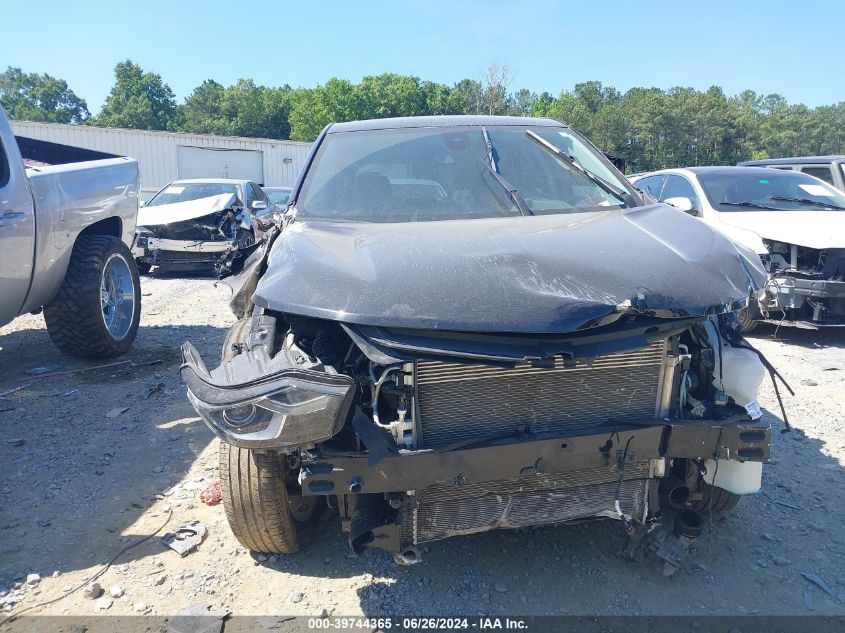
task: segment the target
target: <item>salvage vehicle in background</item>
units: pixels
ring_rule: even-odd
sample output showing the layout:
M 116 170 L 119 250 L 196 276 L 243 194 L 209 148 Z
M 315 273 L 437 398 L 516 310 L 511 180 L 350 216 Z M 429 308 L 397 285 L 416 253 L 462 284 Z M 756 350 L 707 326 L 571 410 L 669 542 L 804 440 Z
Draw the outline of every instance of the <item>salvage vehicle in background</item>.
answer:
M 636 185 L 656 198 L 698 217 L 759 254 L 769 274 L 765 293 L 741 315 L 744 331 L 749 332 L 758 320 L 769 319 L 783 324 L 810 327 L 845 325 L 845 193 L 805 173 L 756 167 L 693 167 L 659 171 L 633 179 Z
M 837 188 L 845 193 L 845 155 L 829 155 L 827 156 L 814 156 L 779 158 L 750 161 L 738 163 L 739 166 L 769 167 L 779 169 L 798 171 L 818 178 Z
M 256 183 L 246 180 L 222 179 L 192 179 L 171 182 L 156 194 L 139 212 L 137 236 L 133 251 L 142 272 L 149 272 L 153 266 L 181 270 L 212 269 L 218 276 L 223 277 L 238 270 L 244 259 L 253 249 L 271 220 L 276 207 Z
M 630 534 L 643 535 L 661 517 L 661 504 L 680 508 L 683 520 L 702 521 L 696 511 L 721 512 L 760 488 L 762 465 L 769 457 L 770 427 L 755 400 L 764 365 L 738 334 L 736 315 L 759 291 L 767 278 L 759 257 L 706 224 L 665 204 L 646 204 L 606 158 L 572 129 L 550 119 L 451 116 L 386 119 L 329 125 L 318 138 L 283 219 L 237 277 L 232 305 L 239 319 L 224 344 L 221 366 L 209 372 L 194 346 L 184 343 L 181 374 L 197 412 L 221 439 L 220 472 L 226 517 L 241 544 L 260 552 L 296 552 L 315 534 L 318 509 L 327 503 L 339 513 L 354 552 L 372 546 L 396 552 L 401 562 L 419 561 L 418 543 L 490 530 L 603 518 L 618 519 Z
M 267 195 L 270 201 L 277 206 L 280 210 L 284 210 L 288 203 L 293 188 L 287 187 L 262 187 L 263 190 Z
M 57 347 L 67 354 L 84 357 L 112 357 L 126 352 L 135 340 L 140 316 L 140 289 L 137 269 L 129 247 L 133 238 L 138 208 L 139 170 L 135 160 L 123 156 L 73 162 L 76 148 L 26 139 L 16 139 L 0 106 L 0 278 L 0 326 L 25 313 L 43 311 L 49 336 Z M 79 149 L 78 154 L 103 157 L 108 155 Z M 24 159 L 36 166 L 25 168 Z

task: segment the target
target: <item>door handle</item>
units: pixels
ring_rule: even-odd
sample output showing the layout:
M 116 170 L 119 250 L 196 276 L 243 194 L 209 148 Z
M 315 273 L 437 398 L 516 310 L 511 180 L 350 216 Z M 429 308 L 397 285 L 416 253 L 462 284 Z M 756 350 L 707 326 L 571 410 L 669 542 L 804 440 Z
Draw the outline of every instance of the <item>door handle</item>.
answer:
M 25 217 L 25 214 L 21 212 L 15 212 L 9 211 L 0 215 L 0 227 L 8 225 L 13 224 Z

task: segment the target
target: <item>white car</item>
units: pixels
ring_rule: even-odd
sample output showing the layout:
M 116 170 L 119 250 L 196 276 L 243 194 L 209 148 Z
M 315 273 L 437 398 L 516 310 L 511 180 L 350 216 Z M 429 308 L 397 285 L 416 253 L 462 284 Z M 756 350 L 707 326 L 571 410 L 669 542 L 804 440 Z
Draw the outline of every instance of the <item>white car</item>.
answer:
M 191 179 L 171 182 L 156 194 L 139 212 L 137 234 L 133 250 L 139 269 L 147 273 L 152 266 L 183 269 L 210 267 L 221 277 L 236 272 L 240 265 L 252 250 L 271 221 L 270 217 L 277 208 L 257 184 L 247 180 L 221 179 Z
M 749 332 L 756 320 L 770 319 L 789 324 L 814 328 L 823 325 L 845 325 L 845 194 L 817 178 L 798 172 L 756 167 L 693 167 L 657 171 L 630 178 L 633 184 L 656 199 L 672 205 L 716 227 L 736 242 L 754 250 L 760 255 L 769 272 L 769 281 L 755 311 L 749 310 L 742 315 L 745 330 Z

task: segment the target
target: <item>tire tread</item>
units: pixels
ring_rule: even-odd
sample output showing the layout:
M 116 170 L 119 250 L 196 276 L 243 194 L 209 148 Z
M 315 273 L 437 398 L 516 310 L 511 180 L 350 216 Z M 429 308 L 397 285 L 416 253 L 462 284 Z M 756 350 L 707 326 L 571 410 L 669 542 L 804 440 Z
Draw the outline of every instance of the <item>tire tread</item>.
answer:
M 50 338 L 61 351 L 72 356 L 92 358 L 108 358 L 123 354 L 130 348 L 136 335 L 140 318 L 140 284 L 131 253 L 120 240 L 112 236 L 94 235 L 82 235 L 77 240 L 73 248 L 65 277 L 56 297 L 44 307 L 44 316 Z M 113 252 L 120 252 L 129 264 L 135 292 L 135 312 L 129 333 L 122 341 L 109 338 L 102 316 L 100 301 L 100 278 L 107 256 Z
M 222 497 L 225 515 L 232 531 L 239 542 L 247 549 L 258 552 L 291 554 L 299 551 L 306 543 L 313 530 L 316 515 L 301 524 L 295 521 L 289 507 L 284 472 L 284 456 L 271 452 L 258 452 L 221 442 L 219 452 L 219 467 Z M 222 357 L 224 362 L 237 354 L 232 345 L 244 342 L 249 324 L 248 317 L 234 324 L 224 342 Z
M 253 551 L 271 553 L 294 553 L 300 550 L 302 545 L 299 533 L 305 526 L 298 526 L 293 519 L 288 504 L 280 456 L 272 453 L 258 453 L 252 450 L 236 447 L 221 441 L 220 448 L 220 465 L 221 487 L 225 514 L 232 530 L 238 541 L 245 547 Z

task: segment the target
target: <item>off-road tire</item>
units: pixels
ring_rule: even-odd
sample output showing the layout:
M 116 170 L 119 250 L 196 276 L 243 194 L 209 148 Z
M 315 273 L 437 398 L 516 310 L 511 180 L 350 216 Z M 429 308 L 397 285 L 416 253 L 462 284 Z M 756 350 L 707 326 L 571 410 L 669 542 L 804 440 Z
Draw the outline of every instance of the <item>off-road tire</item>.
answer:
M 108 358 L 122 355 L 130 349 L 136 336 L 140 319 L 141 303 L 140 282 L 134 258 L 128 248 L 117 238 L 111 236 L 83 235 L 78 238 L 73 248 L 63 283 L 53 301 L 44 307 L 44 315 L 49 336 L 57 348 L 68 355 L 91 358 Z M 101 278 L 105 266 L 110 257 L 115 254 L 120 255 L 127 263 L 132 278 L 134 309 L 131 324 L 127 334 L 120 340 L 115 339 L 109 332 L 104 320 L 100 294 Z
M 221 441 L 219 452 L 219 469 L 223 504 L 228 523 L 237 540 L 245 547 L 255 552 L 291 554 L 300 551 L 313 537 L 319 513 L 316 508 L 307 519 L 300 521 L 294 517 L 289 503 L 288 486 L 296 486 L 286 472 L 286 456 L 272 452 L 257 452 L 253 450 L 234 446 Z M 250 319 L 241 319 L 231 329 L 223 346 L 222 359 L 226 361 L 239 353 L 238 346 L 244 342 Z
M 741 499 L 741 495 L 737 495 L 721 488 L 704 483 L 702 483 L 702 498 L 693 504 L 693 509 L 704 514 L 711 513 L 724 513 L 733 509 Z

